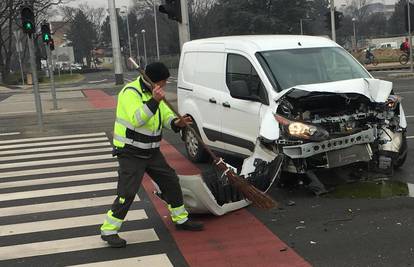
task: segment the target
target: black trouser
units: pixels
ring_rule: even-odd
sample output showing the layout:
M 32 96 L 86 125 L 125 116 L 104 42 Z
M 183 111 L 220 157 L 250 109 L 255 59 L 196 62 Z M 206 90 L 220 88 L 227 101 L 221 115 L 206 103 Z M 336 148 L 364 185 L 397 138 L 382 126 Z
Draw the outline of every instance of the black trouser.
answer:
M 152 157 L 148 159 L 140 158 L 128 153 L 118 153 L 117 158 L 118 158 L 119 166 L 118 174 L 119 174 L 117 190 L 117 197 L 112 205 L 113 216 L 119 219 L 124 219 L 139 189 L 145 172 L 146 172 L 159 187 L 166 201 L 173 208 L 183 206 L 183 197 L 178 177 L 174 169 L 169 166 L 161 152 L 159 150 L 154 153 Z

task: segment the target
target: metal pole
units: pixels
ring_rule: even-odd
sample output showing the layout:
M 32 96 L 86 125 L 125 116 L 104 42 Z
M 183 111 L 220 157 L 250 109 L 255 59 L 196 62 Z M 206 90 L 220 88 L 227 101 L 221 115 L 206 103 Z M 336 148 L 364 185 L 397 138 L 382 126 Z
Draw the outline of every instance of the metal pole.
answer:
M 136 50 L 137 60 L 140 64 L 139 56 L 140 58 L 139 45 L 139 36 L 136 32 L 135 34 L 136 42 Z
M 50 77 L 51 85 L 51 90 L 53 102 L 53 110 L 57 110 L 58 108 L 56 93 L 55 83 L 54 76 L 54 69 L 52 65 L 52 54 L 50 49 L 49 44 L 46 43 L 45 45 L 47 56 L 48 68 Z
M 301 18 L 300 20 L 300 30 L 302 36 L 303 34 L 303 23 Z
M 332 40 L 336 42 L 336 38 L 335 23 L 335 19 L 334 10 L 335 12 L 334 0 L 330 0 L 330 4 L 331 20 L 331 26 L 332 36 Z
M 143 30 L 141 31 L 143 35 L 144 51 L 145 65 L 144 63 L 145 68 L 147 64 L 148 64 L 147 57 L 146 42 L 145 35 L 145 30 Z
M 129 46 L 129 57 L 132 57 L 132 51 L 131 46 L 130 33 L 129 22 L 128 15 L 129 13 L 128 6 L 126 6 L 126 10 L 127 12 L 126 16 L 127 26 L 128 42 Z
M 357 48 L 357 43 L 356 34 L 356 30 L 355 19 L 353 19 L 353 27 L 354 39 L 355 45 L 354 43 L 355 48 L 354 46 L 354 52 Z
M 43 118 L 41 100 L 39 89 L 37 72 L 36 61 L 35 56 L 34 41 L 31 36 L 28 35 L 28 44 L 30 57 L 30 61 L 32 76 L 33 87 L 34 97 L 39 127 L 42 132 L 43 130 Z
M 188 5 L 187 0 L 181 0 L 181 9 L 182 19 L 182 23 L 178 23 L 179 30 L 180 48 L 182 48 L 183 44 L 188 41 L 190 41 L 190 33 L 189 22 L 188 9 Z
M 119 40 L 118 27 L 117 20 L 117 16 L 115 8 L 115 0 L 108 0 L 108 7 L 110 15 L 110 20 L 111 36 L 113 53 L 113 57 L 115 72 L 115 85 L 124 84 L 123 73 L 121 62 L 121 53 Z
M 20 68 L 21 76 L 22 80 L 22 84 L 23 86 L 25 85 L 24 78 L 24 73 L 22 63 L 21 57 L 21 53 L 19 51 L 18 53 L 18 57 Z
M 154 16 L 155 32 L 156 42 L 157 55 L 157 59 L 158 61 L 160 60 L 159 45 L 158 33 L 157 20 L 157 14 L 156 9 L 155 0 L 154 0 L 153 4 Z
M 411 1 L 407 0 L 407 8 L 408 16 L 407 14 L 408 22 L 408 33 L 409 37 L 410 55 L 410 69 L 412 73 L 413 71 L 413 53 L 412 44 L 411 23 L 411 19 L 412 19 L 410 15 L 411 14 L 410 9 L 410 2 Z

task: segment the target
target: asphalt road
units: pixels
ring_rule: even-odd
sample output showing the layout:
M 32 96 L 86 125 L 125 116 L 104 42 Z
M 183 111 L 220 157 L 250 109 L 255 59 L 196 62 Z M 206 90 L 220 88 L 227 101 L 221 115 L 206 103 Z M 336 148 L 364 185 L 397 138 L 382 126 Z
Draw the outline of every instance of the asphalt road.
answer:
M 414 203 L 411 197 L 395 197 L 384 199 L 366 199 L 315 197 L 306 187 L 299 184 L 289 187 L 273 187 L 268 193 L 281 204 L 280 208 L 269 212 L 250 207 L 247 209 L 283 241 L 314 266 L 414 266 L 414 215 Z M 67 263 L 78 264 L 88 257 L 88 261 L 122 258 L 134 255 L 138 255 L 167 253 L 174 266 L 186 266 L 183 256 L 178 253 L 169 233 L 156 215 L 154 210 L 148 203 L 146 193 L 140 192 L 141 201 L 134 209 L 145 209 L 150 219 L 143 225 L 153 227 L 161 240 L 155 244 L 137 244 L 122 252 L 95 249 L 91 250 L 7 261 L 5 266 L 62 266 Z M 36 114 L 0 117 L 0 122 L 5 132 L 19 131 L 22 135 L 18 138 L 28 138 L 36 136 L 48 136 L 69 134 L 104 132 L 110 138 L 114 116 L 113 110 L 99 110 L 87 112 L 71 112 L 63 114 L 48 114 L 44 119 L 48 130 L 42 133 L 36 132 Z M 408 123 L 408 137 L 414 136 L 414 131 L 411 127 L 414 119 L 414 79 L 388 79 L 394 82 L 394 91 L 402 96 Z M 62 230 L 48 231 L 48 237 L 42 236 L 43 232 L 0 237 L 0 247 L 44 240 L 74 236 Z M 49 220 L 70 215 L 63 211 L 30 215 L 3 216 L 0 220 L 0 226 L 27 222 L 34 220 Z M 394 174 L 396 179 L 414 183 L 414 159 L 409 156 L 404 166 Z M 184 145 L 178 136 L 168 132 L 163 137 L 185 155 Z M 104 212 L 104 207 L 92 207 L 76 211 L 77 216 Z M 0 210 L 11 205 L 30 205 L 30 200 L 9 201 L 0 201 Z M 328 178 L 345 177 L 346 169 L 339 169 L 334 171 L 321 174 Z M 96 197 L 110 195 L 114 192 L 108 190 L 97 193 L 86 193 L 81 197 Z M 96 231 L 93 227 L 75 229 L 74 235 L 81 238 L 86 232 Z M 239 159 L 224 155 L 231 164 L 238 166 L 243 162 Z M 66 184 L 64 186 L 81 186 L 89 183 L 80 181 Z M 85 81 L 95 81 L 106 76 L 92 75 Z M 408 138 L 409 155 L 413 153 L 413 139 Z M 12 189 L 0 189 L 0 196 L 12 192 Z M 104 91 L 114 96 L 117 90 L 108 88 Z M 48 198 L 41 198 L 41 202 L 54 201 L 58 199 Z M 168 91 L 174 91 L 175 82 L 168 85 Z M 12 93 L 0 94 L 0 100 L 8 97 Z M 209 164 L 198 164 L 201 169 L 210 168 Z M 13 136 L 0 136 L 1 140 L 13 139 Z M 23 189 L 30 190 L 40 189 L 39 185 Z M 388 73 L 380 72 L 373 75 L 383 77 Z M 73 199 L 80 196 L 75 194 L 69 197 Z M 17 180 L 8 178 L 9 183 Z M 129 230 L 137 230 L 130 226 Z M 131 80 L 135 74 L 131 73 Z M 108 171 L 116 169 L 110 167 Z M 90 163 L 96 164 L 97 160 Z

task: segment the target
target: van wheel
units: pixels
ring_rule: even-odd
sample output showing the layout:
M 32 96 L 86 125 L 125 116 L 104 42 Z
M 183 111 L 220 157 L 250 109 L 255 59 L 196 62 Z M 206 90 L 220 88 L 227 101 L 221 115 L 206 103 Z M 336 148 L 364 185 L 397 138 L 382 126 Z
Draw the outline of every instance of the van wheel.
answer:
M 196 137 L 192 131 L 185 129 L 183 138 L 185 142 L 185 146 L 187 153 L 189 159 L 194 162 L 198 163 L 207 161 L 208 155 L 206 151 L 198 141 Z M 199 132 L 197 126 L 193 122 L 193 126 L 189 126 L 192 127 L 198 134 Z

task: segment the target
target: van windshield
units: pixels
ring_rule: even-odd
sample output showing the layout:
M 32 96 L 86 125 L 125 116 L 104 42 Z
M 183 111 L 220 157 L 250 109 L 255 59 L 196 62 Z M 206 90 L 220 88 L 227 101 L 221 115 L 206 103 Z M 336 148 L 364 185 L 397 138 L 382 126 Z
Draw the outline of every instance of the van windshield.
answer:
M 258 53 L 259 62 L 266 71 L 269 78 L 274 84 L 274 86 L 280 90 L 286 89 L 296 85 L 319 83 L 330 82 L 351 79 L 362 78 L 371 78 L 368 72 L 351 56 L 343 48 L 333 47 L 322 47 L 320 48 L 307 48 L 299 49 L 279 50 L 262 52 Z

